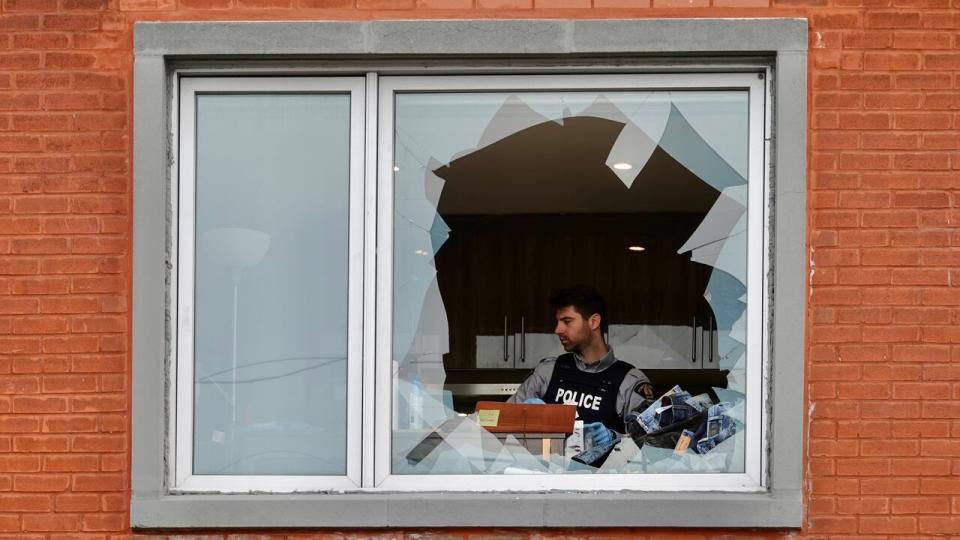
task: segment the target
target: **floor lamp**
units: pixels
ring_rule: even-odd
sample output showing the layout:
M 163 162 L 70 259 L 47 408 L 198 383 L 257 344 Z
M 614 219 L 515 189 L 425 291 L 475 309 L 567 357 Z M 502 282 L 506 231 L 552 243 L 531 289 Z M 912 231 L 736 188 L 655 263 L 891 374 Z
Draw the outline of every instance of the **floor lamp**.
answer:
M 236 450 L 236 433 L 238 426 L 237 386 L 238 356 L 238 329 L 239 289 L 244 270 L 260 263 L 267 253 L 270 243 L 270 237 L 267 233 L 253 229 L 230 227 L 210 229 L 203 234 L 203 242 L 204 250 L 213 261 L 226 266 L 230 274 L 232 283 L 231 386 L 230 400 L 231 408 L 231 429 L 228 467 L 234 465 Z

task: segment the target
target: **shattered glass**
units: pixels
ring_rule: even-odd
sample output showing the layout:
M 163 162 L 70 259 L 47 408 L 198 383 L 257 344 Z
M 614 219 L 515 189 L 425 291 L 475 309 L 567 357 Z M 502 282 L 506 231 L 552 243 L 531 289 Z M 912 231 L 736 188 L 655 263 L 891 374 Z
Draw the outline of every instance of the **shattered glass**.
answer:
M 746 391 L 747 192 L 748 132 L 746 91 L 567 91 L 563 92 L 403 93 L 395 97 L 393 305 L 393 474 L 695 473 L 743 471 Z M 458 233 L 439 211 L 441 197 L 454 181 L 440 172 L 461 160 L 509 143 L 516 135 L 546 126 L 571 126 L 583 119 L 603 119 L 616 131 L 602 159 L 603 168 L 622 184 L 623 198 L 655 181 L 648 163 L 670 158 L 696 179 L 713 199 L 686 240 L 671 247 L 673 256 L 685 257 L 704 272 L 703 287 L 697 293 L 694 319 L 667 323 L 611 322 L 608 339 L 619 359 L 641 359 L 640 369 L 712 370 L 724 378 L 725 386 L 713 386 L 707 397 L 715 403 L 727 402 L 724 414 L 737 430 L 705 454 L 637 444 L 630 436 L 623 437 L 603 463 L 593 467 L 571 461 L 571 456 L 535 451 L 522 434 L 492 433 L 482 426 L 471 408 L 456 410 L 447 383 L 444 355 L 451 354 L 450 323 L 435 258 Z M 488 330 L 475 338 L 474 354 L 497 357 L 503 347 L 513 351 L 523 343 L 544 356 L 557 354 L 557 342 L 551 334 L 533 332 L 521 338 Z M 471 193 L 486 204 L 492 216 L 515 212 L 517 196 L 493 191 L 501 179 L 490 177 Z M 547 182 L 541 191 L 543 202 L 549 200 L 553 186 Z M 518 193 L 538 193 L 527 186 L 510 186 Z M 530 169 L 532 179 L 536 164 L 517 163 L 516 167 Z M 570 208 L 560 205 L 553 211 L 564 214 Z

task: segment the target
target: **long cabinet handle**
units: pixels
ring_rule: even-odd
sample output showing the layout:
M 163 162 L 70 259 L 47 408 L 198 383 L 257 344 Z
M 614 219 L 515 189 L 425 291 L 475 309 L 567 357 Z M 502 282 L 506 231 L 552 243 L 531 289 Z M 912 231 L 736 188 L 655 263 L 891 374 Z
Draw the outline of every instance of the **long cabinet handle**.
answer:
M 697 340 L 696 336 L 697 330 L 696 321 L 696 317 L 693 317 L 691 327 L 692 332 L 691 343 L 691 353 L 692 363 L 696 364 L 697 360 Z
M 508 330 L 508 319 L 506 315 L 504 317 L 503 342 L 503 360 L 505 363 L 509 361 L 508 352 L 508 338 L 507 334 Z
M 525 362 L 525 318 L 523 315 L 521 318 L 521 331 L 520 354 L 520 361 L 521 363 Z
M 709 341 L 709 355 L 707 358 L 709 363 L 713 363 L 714 352 L 714 348 L 715 322 L 713 316 L 708 317 L 708 322 L 710 330 L 708 337 Z

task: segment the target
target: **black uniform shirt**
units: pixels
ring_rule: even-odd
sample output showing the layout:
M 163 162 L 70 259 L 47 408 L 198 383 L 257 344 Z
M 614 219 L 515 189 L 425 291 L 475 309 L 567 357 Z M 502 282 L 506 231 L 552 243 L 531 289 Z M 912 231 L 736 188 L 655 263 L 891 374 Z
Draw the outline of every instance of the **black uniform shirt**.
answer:
M 652 398 L 652 389 L 649 385 L 649 380 L 645 374 L 637 368 L 633 368 L 626 374 L 617 394 L 616 409 L 622 419 L 628 413 L 639 407 L 648 396 Z M 557 357 L 543 359 L 536 367 L 533 372 L 521 385 L 515 394 L 507 400 L 512 403 L 520 403 L 531 398 L 543 398 L 552 377 Z M 574 358 L 576 367 L 580 370 L 586 372 L 601 372 L 612 366 L 617 360 L 611 347 L 607 354 L 598 361 L 589 365 L 584 363 L 582 357 L 575 353 Z

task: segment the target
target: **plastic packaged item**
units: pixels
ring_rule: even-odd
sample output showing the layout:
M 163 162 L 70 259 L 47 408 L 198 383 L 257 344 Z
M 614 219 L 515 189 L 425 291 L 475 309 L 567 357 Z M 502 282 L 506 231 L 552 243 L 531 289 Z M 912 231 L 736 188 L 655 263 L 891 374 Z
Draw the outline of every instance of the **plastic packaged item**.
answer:
M 410 389 L 410 394 L 408 397 L 408 427 L 411 429 L 420 429 L 424 427 L 423 416 L 424 404 L 423 393 L 423 388 L 419 379 L 415 379 L 411 382 Z
M 568 436 L 565 442 L 564 456 L 573 456 L 579 454 L 585 450 L 584 435 L 584 423 L 581 419 L 574 422 L 574 429 L 572 434 Z

